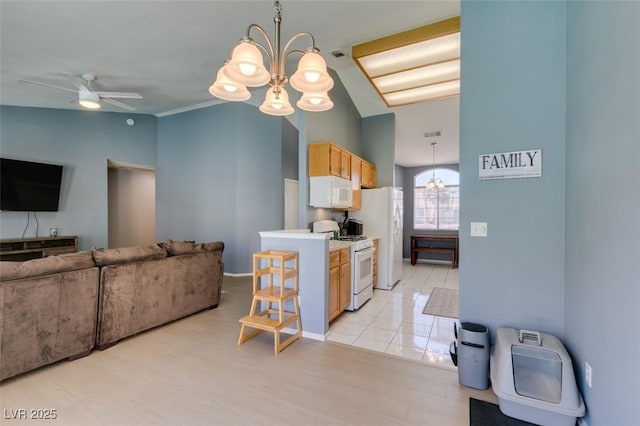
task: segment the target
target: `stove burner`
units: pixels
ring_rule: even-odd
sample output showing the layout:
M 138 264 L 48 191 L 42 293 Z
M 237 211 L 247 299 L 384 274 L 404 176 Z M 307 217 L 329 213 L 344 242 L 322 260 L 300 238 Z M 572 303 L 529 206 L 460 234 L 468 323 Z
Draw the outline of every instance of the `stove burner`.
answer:
M 343 235 L 345 236 L 340 236 L 339 235 L 338 240 L 343 241 L 359 241 L 367 239 L 368 238 L 364 235 Z

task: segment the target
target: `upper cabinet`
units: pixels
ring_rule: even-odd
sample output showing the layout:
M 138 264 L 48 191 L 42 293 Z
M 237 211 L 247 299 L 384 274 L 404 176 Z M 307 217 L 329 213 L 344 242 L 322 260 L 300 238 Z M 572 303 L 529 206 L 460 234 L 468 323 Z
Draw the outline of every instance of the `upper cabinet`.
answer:
M 309 144 L 308 149 L 309 161 L 308 168 L 310 177 L 319 176 L 337 176 L 350 180 L 352 184 L 352 207 L 347 210 L 359 210 L 361 206 L 361 188 L 376 188 L 376 170 L 375 166 L 354 154 L 333 143 L 324 141 Z
M 324 176 L 333 175 L 347 179 L 351 179 L 351 154 L 347 151 L 329 142 L 320 142 L 309 144 L 309 176 Z
M 377 183 L 377 179 L 376 170 L 375 166 L 362 159 L 361 172 L 361 186 L 364 188 L 376 188 Z
M 341 174 L 340 176 L 347 179 L 351 179 L 351 172 L 352 174 L 351 165 L 351 155 L 348 151 L 344 150 L 341 150 Z

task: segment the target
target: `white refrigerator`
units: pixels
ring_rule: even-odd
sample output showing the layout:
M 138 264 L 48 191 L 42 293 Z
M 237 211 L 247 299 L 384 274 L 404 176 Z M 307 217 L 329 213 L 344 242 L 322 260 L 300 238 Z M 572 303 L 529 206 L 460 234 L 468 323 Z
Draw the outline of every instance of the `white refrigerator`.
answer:
M 402 255 L 403 246 L 402 242 L 403 238 L 403 194 L 401 189 L 389 187 L 371 189 L 363 189 L 361 193 L 361 210 L 352 214 L 363 222 L 363 234 L 370 236 L 380 236 L 378 258 L 378 278 L 375 288 L 387 290 L 391 290 L 401 277 L 403 254 Z

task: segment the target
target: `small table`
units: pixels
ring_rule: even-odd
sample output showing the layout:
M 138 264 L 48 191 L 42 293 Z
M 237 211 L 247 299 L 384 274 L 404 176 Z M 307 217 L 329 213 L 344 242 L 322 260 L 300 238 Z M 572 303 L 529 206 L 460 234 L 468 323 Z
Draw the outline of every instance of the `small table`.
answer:
M 411 264 L 415 266 L 418 253 L 423 251 L 441 253 L 449 253 L 451 256 L 452 268 L 458 268 L 458 255 L 459 240 L 458 236 L 452 235 L 419 234 L 418 234 L 414 235 L 411 235 Z M 442 242 L 449 243 L 453 243 L 453 247 L 449 247 L 438 244 Z M 430 244 L 434 242 L 437 244 Z

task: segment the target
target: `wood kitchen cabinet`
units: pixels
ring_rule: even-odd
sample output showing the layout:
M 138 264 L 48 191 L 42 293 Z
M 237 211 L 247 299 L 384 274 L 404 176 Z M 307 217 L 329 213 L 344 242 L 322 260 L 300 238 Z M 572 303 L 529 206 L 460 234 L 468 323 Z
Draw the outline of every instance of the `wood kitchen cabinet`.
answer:
M 351 153 L 345 150 L 341 150 L 341 172 L 340 176 L 346 179 L 351 179 L 351 172 L 352 174 L 351 165 Z
M 377 178 L 375 166 L 358 156 L 330 142 L 324 141 L 308 144 L 308 167 L 309 177 L 320 176 L 337 176 L 351 181 L 352 185 L 352 206 L 346 210 L 352 211 L 361 209 L 361 188 L 375 188 L 377 184 Z
M 376 169 L 374 165 L 362 159 L 361 170 L 361 186 L 364 188 L 376 188 L 377 184 L 377 178 Z
M 326 176 L 333 175 L 347 179 L 351 179 L 351 153 L 330 142 L 319 142 L 310 144 L 308 147 L 309 162 L 308 166 L 309 170 L 309 176 Z
M 330 252 L 329 257 L 329 301 L 328 316 L 330 322 L 341 314 L 351 302 L 351 275 L 350 248 L 345 248 L 336 250 Z

